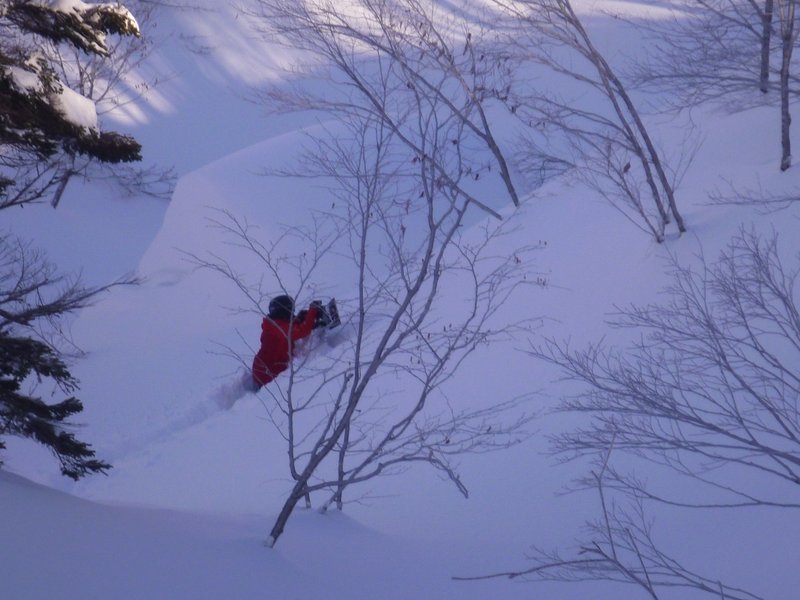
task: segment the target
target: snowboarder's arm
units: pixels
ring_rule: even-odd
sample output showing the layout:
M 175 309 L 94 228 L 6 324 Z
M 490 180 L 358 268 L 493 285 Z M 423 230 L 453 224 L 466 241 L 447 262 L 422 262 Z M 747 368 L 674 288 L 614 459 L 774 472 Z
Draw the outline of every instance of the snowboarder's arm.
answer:
M 306 337 L 310 334 L 314 327 L 315 322 L 320 309 L 316 305 L 312 304 L 302 317 L 302 319 L 297 319 L 292 323 L 291 334 L 292 340 L 295 341 Z

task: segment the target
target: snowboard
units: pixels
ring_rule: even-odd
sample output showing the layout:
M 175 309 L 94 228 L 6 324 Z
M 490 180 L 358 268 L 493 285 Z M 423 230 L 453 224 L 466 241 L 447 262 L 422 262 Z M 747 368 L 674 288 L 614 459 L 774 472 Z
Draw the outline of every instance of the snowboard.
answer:
M 332 329 L 340 325 L 341 321 L 338 310 L 335 298 L 331 298 L 327 304 L 323 306 L 323 310 L 327 323 L 325 327 L 328 329 Z

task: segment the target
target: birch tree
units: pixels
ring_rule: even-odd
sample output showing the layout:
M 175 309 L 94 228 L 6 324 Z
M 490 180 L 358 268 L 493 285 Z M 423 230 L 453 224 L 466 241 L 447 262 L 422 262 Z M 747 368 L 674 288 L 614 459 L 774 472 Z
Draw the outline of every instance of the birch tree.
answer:
M 635 79 L 637 83 L 660 92 L 665 92 L 674 98 L 674 108 L 681 109 L 707 102 L 715 102 L 732 109 L 752 104 L 746 97 L 758 88 L 765 95 L 771 90 L 770 82 L 774 72 L 775 0 L 689 0 L 672 6 L 672 15 L 659 21 L 635 20 L 634 24 L 648 33 L 648 45 L 645 52 L 636 60 Z
M 294 361 L 288 375 L 264 388 L 264 406 L 287 445 L 291 486 L 267 540 L 270 547 L 280 538 L 297 504 L 321 496 L 320 508 L 343 507 L 355 487 L 418 464 L 431 466 L 465 496 L 469 491 L 458 470 L 460 456 L 505 448 L 524 439 L 530 416 L 522 411 L 520 397 L 479 403 L 447 396 L 448 384 L 479 347 L 512 339 L 535 324 L 533 316 L 524 315 L 511 324 L 497 316 L 497 309 L 535 282 L 527 279 L 533 247 L 503 248 L 502 242 L 514 219 L 501 219 L 500 207 L 518 202 L 518 195 L 488 118 L 493 65 L 484 63 L 471 47 L 479 36 L 466 32 L 456 53 L 456 39 L 440 31 L 433 4 L 364 1 L 346 10 L 330 2 L 261 0 L 249 15 L 260 28 L 311 57 L 303 72 L 311 77 L 292 88 L 264 89 L 257 97 L 274 111 L 313 111 L 326 118 L 325 133 L 313 136 L 298 167 L 285 170 L 270 168 L 271 175 L 313 178 L 331 194 L 331 209 L 314 218 L 314 226 L 286 230 L 286 236 L 307 241 L 308 250 L 293 258 L 280 248 L 280 240 L 261 241 L 233 215 L 223 220 L 225 229 L 264 263 L 275 293 L 286 291 L 302 301 L 320 293 L 310 285 L 318 263 L 333 254 L 347 259 L 337 267 L 338 277 L 346 277 L 355 296 L 338 298 L 346 341 L 322 353 L 316 349 Z M 262 292 L 242 280 L 233 267 L 209 258 L 199 261 L 230 278 L 251 301 L 262 299 Z M 323 95 L 315 94 L 314 77 L 338 84 Z M 482 183 L 497 174 L 490 201 L 482 197 Z
M 796 486 L 800 464 L 796 456 L 800 425 L 793 407 L 800 391 L 800 374 L 797 370 L 800 335 L 797 295 L 797 268 L 784 265 L 776 239 L 742 231 L 714 264 L 698 272 L 676 265 L 669 304 L 628 308 L 621 313 L 618 325 L 643 332 L 642 342 L 627 353 L 608 352 L 598 347 L 575 353 L 555 344 L 535 353 L 563 367 L 567 373 L 588 384 L 585 396 L 564 403 L 564 410 L 585 412 L 597 418 L 589 429 L 559 438 L 555 444 L 560 450 L 607 449 L 612 443 L 618 451 L 629 450 L 674 468 L 729 499 L 721 503 L 729 506 L 764 505 L 799 506 L 791 497 L 775 498 L 768 486 L 752 485 L 726 475 L 742 469 L 751 472 L 754 482 L 762 476 Z
M 534 547 L 527 558 L 531 564 L 522 569 L 485 575 L 459 576 L 456 580 L 469 581 L 504 578 L 532 581 L 581 582 L 603 582 L 617 584 L 630 590 L 626 596 L 639 591 L 636 596 L 653 600 L 671 597 L 670 593 L 701 592 L 722 600 L 765 600 L 760 596 L 698 572 L 686 566 L 685 562 L 667 553 L 660 547 L 652 518 L 648 517 L 641 500 L 626 501 L 614 496 L 614 485 L 610 485 L 609 462 L 613 449 L 608 449 L 595 462 L 595 467 L 582 483 L 598 494 L 599 517 L 586 523 L 578 540 L 576 549 L 570 551 L 552 550 Z
M 800 476 L 800 424 L 796 408 L 800 392 L 800 315 L 797 296 L 800 255 L 793 254 L 788 264 L 775 236 L 741 230 L 712 265 L 703 261 L 698 271 L 675 264 L 667 302 L 651 306 L 623 308 L 615 324 L 641 335 L 627 351 L 613 351 L 597 345 L 578 351 L 553 341 L 531 353 L 562 368 L 566 376 L 582 384 L 577 396 L 564 399 L 559 410 L 587 417 L 585 426 L 553 437 L 553 451 L 563 456 L 601 458 L 589 475 L 577 482 L 577 487 L 597 491 L 602 515 L 590 525 L 577 555 L 537 551 L 532 568 L 495 576 L 554 578 L 566 581 L 608 580 L 640 586 L 648 597 L 658 598 L 675 586 L 700 590 L 720 598 L 757 599 L 755 594 L 698 574 L 661 550 L 643 507 L 648 503 L 688 509 L 706 508 L 740 510 L 754 507 L 791 513 L 799 508 L 797 489 Z M 661 468 L 684 479 L 689 485 L 658 486 Z M 648 468 L 648 483 L 634 473 L 637 464 Z
M 429 161 L 415 160 L 382 121 L 354 122 L 330 137 L 314 138 L 314 150 L 301 163 L 303 176 L 328 181 L 333 205 L 339 208 L 315 219 L 313 228 L 289 229 L 286 236 L 307 241 L 308 251 L 292 259 L 281 248 L 281 240 L 264 243 L 231 214 L 218 222 L 238 245 L 256 253 L 275 285 L 272 294 L 284 290 L 301 299 L 319 295 L 311 285 L 325 270 L 317 265 L 332 253 L 348 257 L 348 286 L 358 291 L 356 297 L 338 298 L 344 322 L 339 333 L 325 332 L 315 348 L 300 353 L 287 376 L 268 385 L 262 393 L 265 410 L 287 445 L 289 472 L 294 482 L 268 538 L 272 546 L 282 534 L 297 503 L 322 493 L 321 510 L 344 507 L 346 491 L 379 477 L 399 473 L 418 463 L 433 467 L 467 497 L 469 489 L 459 474 L 458 461 L 465 455 L 503 449 L 524 440 L 531 416 L 523 411 L 521 397 L 485 403 L 476 408 L 460 408 L 466 399 L 448 399 L 443 390 L 476 349 L 516 337 L 533 326 L 536 319 L 523 317 L 510 324 L 496 318 L 497 309 L 530 284 L 525 277 L 533 248 L 517 248 L 510 257 L 494 250 L 510 224 L 497 223 L 467 234 L 463 222 L 473 202 L 457 190 L 459 164 L 449 164 L 443 156 L 457 154 L 452 137 L 461 125 L 445 126 L 432 120 L 416 118 Z M 269 295 L 244 282 L 233 266 L 207 259 L 198 261 L 229 278 L 254 302 L 264 303 Z M 438 172 L 447 166 L 456 186 L 443 185 Z M 388 395 L 383 389 L 403 380 L 402 394 Z M 345 336 L 331 350 L 324 336 Z M 449 288 L 464 290 L 456 300 L 444 292 Z
M 341 114 L 378 116 L 394 136 L 423 162 L 428 162 L 425 151 L 409 127 L 406 107 L 425 95 L 435 102 L 438 119 L 461 123 L 461 135 L 451 141 L 464 146 L 460 158 L 464 172 L 459 174 L 458 190 L 471 198 L 470 202 L 498 218 L 495 208 L 477 198 L 473 191 L 475 182 L 497 176 L 509 200 L 516 206 L 520 202 L 509 164 L 491 123 L 490 110 L 492 103 L 498 104 L 498 80 L 502 79 L 502 58 L 483 50 L 481 28 L 459 20 L 433 2 L 413 0 L 361 0 L 344 8 L 327 0 L 256 0 L 254 8 L 247 12 L 256 29 L 294 48 L 307 51 L 320 62 L 299 67 L 307 79 L 324 78 L 342 88 L 342 96 L 326 98 L 300 89 L 288 90 L 284 87 L 273 87 L 262 91 L 256 98 L 275 111 L 313 110 Z M 456 182 L 448 172 L 437 167 L 438 176 L 446 179 L 447 186 Z
M 737 111 L 762 103 L 767 94 L 776 89 L 778 93 L 772 101 L 780 106 L 781 171 L 787 170 L 791 164 L 790 104 L 794 96 L 797 80 L 791 58 L 797 41 L 795 0 L 693 0 L 675 8 L 676 17 L 656 24 L 636 23 L 653 34 L 655 42 L 635 69 L 635 79 L 640 85 L 672 97 L 671 107 L 678 110 L 708 102 L 719 104 L 730 110 Z M 770 84 L 773 74 L 777 75 L 777 86 Z M 751 94 L 757 89 L 762 92 L 762 97 Z
M 791 165 L 791 134 L 790 89 L 792 66 L 792 55 L 797 42 L 798 32 L 796 25 L 796 0 L 777 0 L 777 5 L 780 27 L 781 51 L 780 76 L 781 138 L 781 147 L 782 153 L 780 167 L 781 171 L 787 170 Z
M 572 169 L 660 242 L 664 240 L 666 226 L 674 221 L 680 233 L 687 230 L 675 199 L 674 185 L 677 172 L 667 167 L 627 87 L 593 41 L 588 31 L 568 0 L 495 0 L 494 4 L 509 18 L 505 22 L 508 52 L 515 57 L 516 70 L 524 71 L 535 65 L 544 66 L 552 73 L 598 94 L 604 101 L 608 110 L 604 111 L 521 82 L 508 85 L 507 105 L 529 128 L 527 150 L 529 170 L 537 165 L 560 164 Z

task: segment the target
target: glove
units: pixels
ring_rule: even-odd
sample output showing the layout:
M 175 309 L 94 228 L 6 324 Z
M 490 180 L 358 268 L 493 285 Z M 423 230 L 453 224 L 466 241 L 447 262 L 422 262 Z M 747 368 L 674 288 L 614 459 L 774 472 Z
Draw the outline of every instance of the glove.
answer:
M 295 317 L 295 320 L 302 322 L 304 321 L 308 312 L 308 310 L 306 309 L 302 309 L 304 310 L 299 311 Z

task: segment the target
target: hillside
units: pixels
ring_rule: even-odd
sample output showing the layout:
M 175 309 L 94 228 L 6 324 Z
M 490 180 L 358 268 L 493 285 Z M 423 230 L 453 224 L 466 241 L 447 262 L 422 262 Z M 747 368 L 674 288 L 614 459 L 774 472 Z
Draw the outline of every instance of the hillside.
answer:
M 37 238 L 68 269 L 82 268 L 90 282 L 105 281 L 134 268 L 144 283 L 107 294 L 71 324 L 75 343 L 87 353 L 74 367 L 84 405 L 79 433 L 114 467 L 107 477 L 95 476 L 75 484 L 58 477 L 50 456 L 27 441 L 9 440 L 0 490 L 5 513 L 0 538 L 5 557 L 0 575 L 12 598 L 513 598 L 616 599 L 641 593 L 607 584 L 530 583 L 504 580 L 461 582 L 450 578 L 524 568 L 529 547 L 571 549 L 586 520 L 597 518 L 597 498 L 591 493 L 562 494 L 566 486 L 589 468 L 582 462 L 562 464 L 547 453 L 547 435 L 573 426 L 574 415 L 549 414 L 561 396 L 576 390 L 554 367 L 533 359 L 524 351 L 550 337 L 580 347 L 593 342 L 625 343 L 627 333 L 608 327 L 609 315 L 621 306 L 658 302 L 668 282 L 668 256 L 697 267 L 701 254 L 712 261 L 741 227 L 777 234 L 787 265 L 796 265 L 800 239 L 800 202 L 772 214 L 751 206 L 709 205 L 708 193 L 731 186 L 790 193 L 800 182 L 798 167 L 779 173 L 778 112 L 766 105 L 731 114 L 706 108 L 692 115 L 701 144 L 677 192 L 689 232 L 658 245 L 587 187 L 563 176 L 525 193 L 521 208 L 499 207 L 513 230 L 494 247 L 498 255 L 537 243 L 529 277 L 539 282 L 504 303 L 492 318 L 509 324 L 526 317 L 539 319 L 532 335 L 478 347 L 444 390 L 442 403 L 477 410 L 502 400 L 525 397 L 519 413 L 536 414 L 526 441 L 502 452 L 465 455 L 457 462 L 471 497 L 466 501 L 445 478 L 425 465 L 372 481 L 354 494 L 342 514 L 298 510 L 274 550 L 262 544 L 290 486 L 285 444 L 268 419 L 272 397 L 266 392 L 242 398 L 228 411 L 217 400 L 258 345 L 260 317 L 237 287 L 213 270 L 196 268 L 196 257 L 224 257 L 249 281 L 264 277 L 263 266 L 232 245 L 214 223 L 233 215 L 251 225 L 261 241 L 278 238 L 286 225 L 302 225 L 333 203 L 327 188 L 309 179 L 263 175 L 264 168 L 296 167 L 309 134 L 331 126 L 308 117 L 268 117 L 241 97 L 253 85 L 279 76 L 280 51 L 257 46 L 232 11 L 215 15 L 213 28 L 204 12 L 167 12 L 159 29 L 199 37 L 211 48 L 205 56 L 188 52 L 179 35 L 167 35 L 156 57 L 173 74 L 139 115 L 127 115 L 124 122 L 148 149 L 147 159 L 176 164 L 180 179 L 168 205 L 149 199 L 110 200 L 105 189 L 75 190 L 58 210 L 13 216 L 14 231 Z M 774 600 L 793 599 L 800 584 L 795 550 L 800 524 L 782 509 L 688 511 L 657 506 L 653 535 L 692 569 Z M 337 297 L 344 317 L 353 314 L 356 293 L 352 266 L 332 251 L 308 293 Z M 597 2 L 575 2 L 589 15 L 609 56 L 619 57 L 636 36 L 625 22 L 592 12 Z M 681 120 L 655 116 L 652 125 L 660 141 L 676 151 L 685 138 Z M 381 393 L 402 399 L 408 382 L 399 377 L 381 380 Z M 477 242 L 489 218 L 472 212 L 464 239 Z M 452 286 L 444 291 L 445 304 L 461 303 L 466 288 Z M 335 360 L 337 349 L 321 345 L 309 360 Z M 613 2 L 617 9 L 639 15 L 645 2 Z M 665 598 L 695 598 L 681 591 Z

